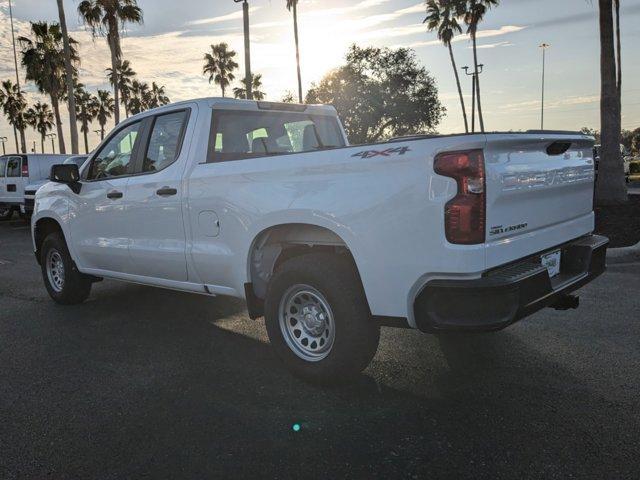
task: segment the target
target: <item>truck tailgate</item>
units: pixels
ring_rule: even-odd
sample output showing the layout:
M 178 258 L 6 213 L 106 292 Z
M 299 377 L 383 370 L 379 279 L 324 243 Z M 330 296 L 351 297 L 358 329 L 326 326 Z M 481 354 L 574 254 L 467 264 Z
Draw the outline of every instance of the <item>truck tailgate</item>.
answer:
M 487 201 L 486 233 L 487 237 L 486 262 L 487 268 L 492 268 L 564 243 L 593 231 L 594 225 L 593 202 L 594 165 L 593 154 L 593 138 L 582 135 L 541 133 L 537 134 L 505 134 L 487 135 L 487 142 L 484 153 L 485 157 Z

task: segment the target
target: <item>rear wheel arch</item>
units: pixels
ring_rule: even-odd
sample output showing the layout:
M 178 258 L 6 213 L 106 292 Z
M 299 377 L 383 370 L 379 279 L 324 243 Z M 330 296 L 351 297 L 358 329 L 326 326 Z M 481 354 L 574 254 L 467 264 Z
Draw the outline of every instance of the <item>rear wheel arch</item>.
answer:
M 253 241 L 247 259 L 249 284 L 246 289 L 247 299 L 252 318 L 256 318 L 262 315 L 262 303 L 266 295 L 268 284 L 273 274 L 282 263 L 288 260 L 299 256 L 318 253 L 324 253 L 337 255 L 349 260 L 361 285 L 362 284 L 356 262 L 348 245 L 339 235 L 327 228 L 312 224 L 298 223 L 273 225 L 258 234 Z

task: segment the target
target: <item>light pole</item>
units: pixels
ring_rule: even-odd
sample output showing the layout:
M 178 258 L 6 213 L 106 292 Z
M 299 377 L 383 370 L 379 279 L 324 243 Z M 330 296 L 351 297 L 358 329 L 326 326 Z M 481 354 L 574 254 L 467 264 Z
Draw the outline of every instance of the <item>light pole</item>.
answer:
M 250 44 L 249 21 L 249 6 L 247 0 L 234 0 L 235 3 L 242 3 L 243 11 L 244 35 L 245 63 L 245 67 L 246 93 L 247 99 L 251 100 L 253 99 L 252 88 L 251 62 L 250 57 Z
M 18 69 L 17 55 L 14 29 L 12 11 L 12 4 L 10 0 L 8 2 L 9 5 L 10 23 L 12 38 L 13 48 L 14 62 L 16 78 L 16 85 L 19 93 L 21 91 L 20 86 L 19 70 Z M 24 130 L 20 130 L 21 142 L 21 149 L 22 153 L 26 153 L 26 145 L 24 137 Z
M 0 137 L 0 142 L 2 143 L 2 147 L 3 155 L 6 155 L 5 142 L 8 140 L 7 137 Z
M 551 45 L 544 43 L 539 46 L 542 50 L 543 55 L 542 66 L 542 90 L 541 113 L 541 130 L 544 130 L 544 113 L 545 91 L 545 77 L 546 51 Z
M 476 102 L 476 87 L 477 77 L 482 73 L 484 65 L 482 64 L 478 64 L 478 70 L 473 72 L 469 73 L 469 68 L 471 67 L 466 66 L 462 68 L 467 76 L 472 76 L 472 133 L 475 133 L 475 124 Z
M 45 135 L 51 139 L 52 151 L 53 154 L 55 154 L 55 145 L 54 141 L 57 136 L 56 133 L 51 133 L 49 134 Z

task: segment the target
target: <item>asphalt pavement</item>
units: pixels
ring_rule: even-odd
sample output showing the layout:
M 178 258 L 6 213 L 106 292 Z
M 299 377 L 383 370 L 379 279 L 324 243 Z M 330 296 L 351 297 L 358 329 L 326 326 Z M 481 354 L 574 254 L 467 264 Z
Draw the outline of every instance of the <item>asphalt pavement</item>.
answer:
M 270 350 L 262 322 L 248 319 L 243 302 L 226 298 L 209 298 L 108 281 L 96 284 L 89 300 L 81 306 L 59 307 L 48 298 L 31 248 L 29 228 L 19 220 L 0 224 L 0 479 L 103 479 L 306 478 L 332 479 L 453 478 L 494 479 L 639 478 L 640 461 L 640 264 L 612 266 L 604 276 L 580 291 L 582 308 L 564 313 L 546 309 L 500 333 L 435 337 L 408 330 L 384 329 L 378 353 L 370 367 L 350 386 L 330 389 L 311 386 L 289 376 Z

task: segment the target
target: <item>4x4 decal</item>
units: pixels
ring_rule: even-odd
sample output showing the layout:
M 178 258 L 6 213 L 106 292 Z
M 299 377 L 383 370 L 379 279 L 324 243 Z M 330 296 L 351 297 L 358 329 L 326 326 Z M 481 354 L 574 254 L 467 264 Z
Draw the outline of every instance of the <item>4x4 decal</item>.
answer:
M 403 155 L 408 152 L 412 150 L 408 147 L 397 147 L 393 148 L 389 148 L 385 150 L 368 150 L 356 153 L 351 156 L 353 157 L 370 158 L 378 156 L 383 156 L 387 157 L 393 155 Z

